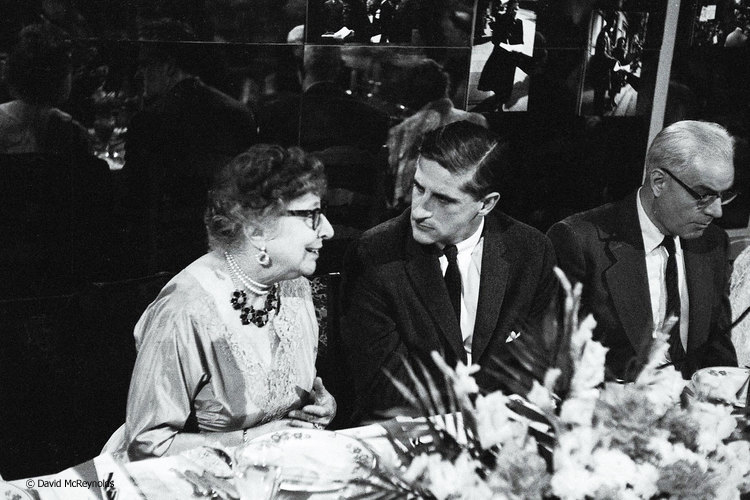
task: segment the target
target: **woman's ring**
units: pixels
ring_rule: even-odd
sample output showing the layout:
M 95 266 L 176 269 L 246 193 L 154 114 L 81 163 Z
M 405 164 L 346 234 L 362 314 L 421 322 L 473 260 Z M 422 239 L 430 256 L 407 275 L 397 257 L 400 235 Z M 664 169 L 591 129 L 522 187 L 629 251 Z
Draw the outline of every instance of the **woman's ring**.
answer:
M 316 429 L 323 429 L 326 427 L 321 423 L 313 422 L 313 427 Z

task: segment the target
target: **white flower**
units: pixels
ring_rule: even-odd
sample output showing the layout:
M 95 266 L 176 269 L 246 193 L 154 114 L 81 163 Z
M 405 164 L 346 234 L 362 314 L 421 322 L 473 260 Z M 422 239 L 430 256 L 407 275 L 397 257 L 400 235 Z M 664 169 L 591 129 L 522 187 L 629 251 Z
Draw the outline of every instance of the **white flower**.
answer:
M 552 493 L 562 500 L 581 500 L 587 497 L 594 497 L 594 493 L 598 490 L 599 484 L 587 469 L 579 465 L 571 464 L 571 465 L 555 472 L 551 480 Z
M 419 478 L 427 473 L 427 469 L 432 455 L 426 454 L 418 454 L 413 459 L 404 473 L 404 479 L 410 482 L 414 482 Z
M 560 413 L 560 419 L 565 423 L 582 426 L 591 426 L 594 412 L 599 393 L 597 389 L 588 389 L 584 392 L 577 393 L 575 397 L 565 400 L 562 405 Z
M 488 483 L 477 478 L 477 480 L 472 484 L 466 486 L 461 493 L 461 498 L 467 500 L 475 500 L 492 499 L 497 500 L 497 497 L 493 496 L 492 489 Z
M 492 447 L 494 445 L 500 445 L 514 439 L 519 438 L 519 425 L 510 420 L 512 413 L 507 407 L 508 398 L 501 391 L 497 391 L 484 396 L 479 396 L 476 401 L 477 431 L 481 446 L 485 449 Z M 525 426 L 520 426 L 521 434 L 520 439 L 524 438 L 526 434 Z
M 744 441 L 733 441 L 725 445 L 720 446 L 717 450 L 717 454 L 716 459 L 724 465 L 726 472 L 726 481 L 731 483 L 737 488 L 747 491 L 750 486 L 750 442 Z
M 577 359 L 579 354 L 585 345 L 587 343 L 593 339 L 593 331 L 597 323 L 590 313 L 580 324 L 577 330 L 574 331 L 571 335 L 570 343 L 573 359 Z
M 593 474 L 600 478 L 598 482 L 607 487 L 614 488 L 618 490 L 624 490 L 628 484 L 632 484 L 637 473 L 637 468 L 635 463 L 624 453 L 616 449 L 597 448 L 594 452 L 592 456 L 594 468 Z
M 565 292 L 568 297 L 572 295 L 572 285 L 570 281 L 560 267 L 554 266 L 553 271 L 557 277 L 560 282 L 561 286 Z
M 744 481 L 743 478 L 742 472 L 733 466 L 731 459 L 722 455 L 715 455 L 711 465 L 712 471 L 718 474 L 722 479 L 722 484 L 725 486 L 726 490 L 720 498 L 739 498 L 739 489 Z
M 456 366 L 455 370 L 454 389 L 456 394 L 459 399 L 469 395 L 476 394 L 479 392 L 479 388 L 473 376 L 473 374 L 478 372 L 480 369 L 479 365 L 473 364 L 468 366 L 459 361 Z
M 641 387 L 645 391 L 647 397 L 652 404 L 651 409 L 653 413 L 663 416 L 668 409 L 672 408 L 679 402 L 681 393 L 682 393 L 687 382 L 683 379 L 681 374 L 671 365 L 660 369 L 645 369 L 639 376 L 636 382 L 636 386 Z
M 650 441 L 648 447 L 660 456 L 659 466 L 667 466 L 680 461 L 685 461 L 697 465 L 703 471 L 708 470 L 708 461 L 704 456 L 697 454 L 686 448 L 684 444 L 680 442 L 672 444 L 663 438 L 655 438 Z
M 538 407 L 543 411 L 548 412 L 553 412 L 556 406 L 555 400 L 554 400 L 550 391 L 546 387 L 541 385 L 534 379 L 532 382 L 532 387 L 526 397 L 527 400 Z
M 746 441 L 733 441 L 723 446 L 722 454 L 728 457 L 732 457 L 731 461 L 733 466 L 738 466 L 743 476 L 750 476 L 750 442 Z
M 437 499 L 442 500 L 456 495 L 460 492 L 459 485 L 459 477 L 454 465 L 447 461 L 441 459 L 439 455 L 430 455 L 431 459 L 428 464 L 429 483 L 428 483 L 430 491 L 434 494 Z
M 575 372 L 571 381 L 571 393 L 576 394 L 598 386 L 604 381 L 605 367 L 605 360 L 608 349 L 597 342 L 589 341 L 583 347 L 580 359 L 576 364 Z
M 461 498 L 482 500 L 491 498 L 491 490 L 476 473 L 477 463 L 464 451 L 456 459 L 454 463 L 443 459 L 439 454 L 420 454 L 415 457 L 403 476 L 406 480 L 412 482 L 416 480 L 425 485 L 434 496 L 439 500 L 451 498 Z
M 697 444 L 700 451 L 707 452 L 711 452 L 715 450 L 723 440 L 729 437 L 735 429 L 737 422 L 731 413 L 731 407 L 723 405 L 716 405 L 698 401 L 693 401 L 688 409 L 690 416 L 698 422 L 700 429 L 697 438 Z
M 626 489 L 618 492 L 617 500 L 641 500 L 647 497 L 643 497 L 637 494 L 631 489 Z
M 591 428 L 580 427 L 564 433 L 558 437 L 557 446 L 554 453 L 554 466 L 556 470 L 560 469 L 582 467 L 586 467 L 590 465 L 593 450 L 596 443 L 597 437 Z
M 478 464 L 467 452 L 463 452 L 457 458 L 454 465 L 456 475 L 453 477 L 446 477 L 445 479 L 456 483 L 461 496 L 461 498 L 481 500 L 485 498 L 491 498 L 491 491 L 484 481 L 483 482 L 476 472 Z
M 451 381 L 457 397 L 462 405 L 466 408 L 471 408 L 471 401 L 468 396 L 479 392 L 479 389 L 472 375 L 479 371 L 480 367 L 474 364 L 468 366 L 458 361 L 455 370 L 451 368 L 437 351 L 431 351 L 431 358 L 435 364 L 445 376 L 447 380 Z
M 631 485 L 636 498 L 651 498 L 657 494 L 658 492 L 657 482 L 659 478 L 659 470 L 653 465 L 649 463 L 643 463 L 641 464 L 637 464 L 636 474 L 631 479 Z

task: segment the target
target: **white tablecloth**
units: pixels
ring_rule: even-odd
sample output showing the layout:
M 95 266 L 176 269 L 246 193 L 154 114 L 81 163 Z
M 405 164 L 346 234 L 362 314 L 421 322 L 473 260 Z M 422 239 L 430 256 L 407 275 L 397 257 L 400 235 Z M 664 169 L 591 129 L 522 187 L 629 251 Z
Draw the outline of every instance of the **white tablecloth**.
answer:
M 184 455 L 172 456 L 122 464 L 117 463 L 110 455 L 101 455 L 88 462 L 52 475 L 9 481 L 15 486 L 26 489 L 32 489 L 39 500 L 95 500 L 106 498 L 108 486 L 117 492 L 117 500 L 141 499 L 152 500 L 181 500 L 192 497 L 192 487 L 174 471 L 191 469 L 197 472 L 202 472 L 188 453 Z M 387 458 L 394 453 L 386 437 L 385 428 L 377 424 L 366 426 L 349 429 L 337 432 L 364 440 L 379 456 Z M 304 498 L 314 500 L 339 498 L 342 492 L 281 496 L 279 498 Z

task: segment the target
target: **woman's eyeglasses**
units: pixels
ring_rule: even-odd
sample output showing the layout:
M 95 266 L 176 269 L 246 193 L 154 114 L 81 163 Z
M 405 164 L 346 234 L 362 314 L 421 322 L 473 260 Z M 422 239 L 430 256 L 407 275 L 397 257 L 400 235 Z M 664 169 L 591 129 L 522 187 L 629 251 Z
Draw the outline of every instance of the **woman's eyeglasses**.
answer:
M 317 230 L 320 225 L 322 216 L 324 215 L 323 209 L 319 207 L 314 209 L 298 210 L 286 210 L 286 214 L 294 216 L 302 217 L 306 218 L 308 224 L 313 230 Z
M 739 192 L 731 189 L 718 193 L 711 193 L 701 194 L 697 192 L 682 181 L 680 179 L 667 169 L 662 168 L 661 170 L 665 172 L 693 197 L 696 201 L 699 209 L 704 209 L 711 205 L 719 198 L 721 205 L 725 205 L 731 202 L 738 196 Z

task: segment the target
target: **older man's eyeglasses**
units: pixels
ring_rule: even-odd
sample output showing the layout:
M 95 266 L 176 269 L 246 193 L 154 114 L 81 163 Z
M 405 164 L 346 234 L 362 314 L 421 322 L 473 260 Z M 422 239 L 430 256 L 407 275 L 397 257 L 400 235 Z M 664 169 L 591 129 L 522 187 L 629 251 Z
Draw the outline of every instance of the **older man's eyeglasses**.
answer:
M 306 218 L 307 223 L 313 230 L 317 230 L 320 225 L 322 217 L 324 213 L 322 208 L 319 207 L 314 209 L 296 210 L 286 210 L 286 214 L 294 216 L 302 217 Z
M 724 191 L 720 193 L 712 193 L 700 194 L 686 184 L 675 175 L 667 169 L 660 169 L 665 172 L 693 197 L 696 201 L 698 208 L 704 209 L 713 204 L 719 198 L 721 205 L 725 205 L 731 202 L 738 196 L 739 192 L 732 189 Z

